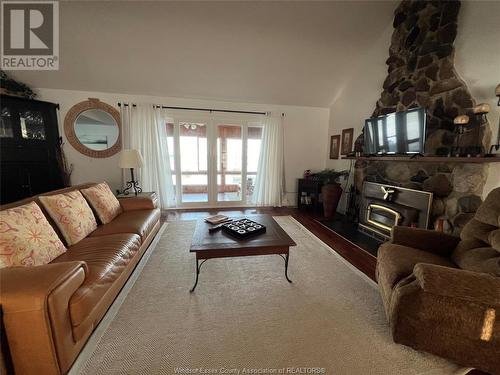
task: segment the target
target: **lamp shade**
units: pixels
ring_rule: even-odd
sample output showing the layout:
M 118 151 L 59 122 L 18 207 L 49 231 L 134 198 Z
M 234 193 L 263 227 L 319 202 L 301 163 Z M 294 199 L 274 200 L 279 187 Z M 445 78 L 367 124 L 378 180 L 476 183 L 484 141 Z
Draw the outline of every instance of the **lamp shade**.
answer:
M 460 115 L 454 118 L 454 124 L 457 125 L 464 125 L 469 123 L 469 116 L 465 115 Z
M 138 150 L 132 149 L 125 149 L 120 152 L 119 166 L 121 168 L 140 168 L 143 166 L 144 162 L 142 157 Z
M 484 114 L 489 113 L 490 109 L 490 107 L 488 103 L 480 103 L 473 108 L 473 113 L 476 114 Z

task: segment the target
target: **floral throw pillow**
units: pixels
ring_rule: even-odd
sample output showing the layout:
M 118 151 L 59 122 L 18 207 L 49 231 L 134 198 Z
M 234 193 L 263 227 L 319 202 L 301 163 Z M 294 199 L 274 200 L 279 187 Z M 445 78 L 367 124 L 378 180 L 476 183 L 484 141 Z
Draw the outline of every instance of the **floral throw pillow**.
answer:
M 0 268 L 15 266 L 35 266 L 47 264 L 66 251 L 66 248 L 36 203 L 32 202 L 27 204 L 9 209 L 4 210 L 0 212 Z
M 48 196 L 40 196 L 39 198 L 45 208 L 63 235 L 67 245 L 73 245 L 80 241 L 97 228 L 97 222 L 91 209 L 80 191 L 71 191 L 71 192 Z
M 121 206 L 118 200 L 114 195 L 108 185 L 104 182 L 89 188 L 83 189 L 81 191 L 91 206 L 95 211 L 102 224 L 107 224 L 122 212 Z

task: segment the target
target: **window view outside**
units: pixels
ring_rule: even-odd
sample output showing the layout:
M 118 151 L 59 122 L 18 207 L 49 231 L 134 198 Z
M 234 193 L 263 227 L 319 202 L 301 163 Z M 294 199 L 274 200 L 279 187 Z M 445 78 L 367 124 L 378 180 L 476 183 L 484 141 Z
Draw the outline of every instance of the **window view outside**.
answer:
M 242 125 L 217 124 L 215 130 L 216 138 L 215 142 L 217 181 L 216 179 L 217 202 L 237 202 L 250 203 L 250 198 L 253 193 L 259 157 L 262 134 L 262 128 L 258 126 L 247 126 L 247 154 L 246 161 L 247 177 L 245 182 L 242 181 L 243 175 L 242 165 L 244 160 L 243 129 Z M 177 180 L 176 175 L 180 173 L 181 187 L 181 197 L 182 203 L 208 202 L 209 198 L 208 169 L 208 149 L 209 145 L 207 124 L 199 122 L 179 122 L 179 155 L 176 156 L 174 123 L 166 123 L 167 133 L 167 142 L 172 173 L 175 189 Z M 180 171 L 176 171 L 176 158 L 180 159 Z
M 241 187 L 242 173 L 242 158 L 243 154 L 242 145 L 242 130 L 240 125 L 217 125 L 217 201 L 241 201 L 241 197 L 242 191 Z

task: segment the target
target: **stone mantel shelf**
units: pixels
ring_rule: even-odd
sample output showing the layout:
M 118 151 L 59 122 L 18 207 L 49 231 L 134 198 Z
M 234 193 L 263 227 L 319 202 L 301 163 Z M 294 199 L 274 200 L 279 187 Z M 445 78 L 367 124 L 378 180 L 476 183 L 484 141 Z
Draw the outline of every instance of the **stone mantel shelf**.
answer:
M 407 162 L 430 162 L 437 163 L 435 162 L 444 163 L 491 163 L 500 162 L 500 157 L 450 157 L 428 156 L 418 156 L 412 158 L 408 156 L 368 156 L 364 157 L 342 157 L 341 160 L 355 160 L 378 161 Z

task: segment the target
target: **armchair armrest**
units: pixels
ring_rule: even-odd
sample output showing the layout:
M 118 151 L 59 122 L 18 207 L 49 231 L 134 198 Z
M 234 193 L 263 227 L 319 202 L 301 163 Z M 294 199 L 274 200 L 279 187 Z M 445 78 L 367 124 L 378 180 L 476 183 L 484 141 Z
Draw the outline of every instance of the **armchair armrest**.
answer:
M 0 270 L 0 302 L 3 313 L 3 320 L 9 348 L 15 372 L 20 374 L 29 373 L 60 374 L 67 365 L 70 360 L 65 353 L 64 347 L 74 345 L 68 306 L 70 298 L 83 283 L 88 272 L 86 263 L 75 261 L 69 262 L 54 263 L 33 267 L 13 267 Z
M 424 291 L 437 295 L 461 299 L 492 306 L 500 306 L 500 278 L 486 274 L 424 263 L 420 263 L 414 266 L 414 274 L 419 285 Z
M 135 196 L 123 197 L 119 197 L 118 199 L 123 210 L 126 211 L 138 210 L 153 209 L 158 208 L 159 204 L 158 199 L 156 193 L 142 193 L 141 195 Z
M 392 241 L 393 243 L 418 249 L 422 250 L 443 256 L 449 256 L 456 247 L 460 241 L 460 238 L 442 232 L 417 228 L 413 228 L 402 226 L 394 226 L 392 232 Z

